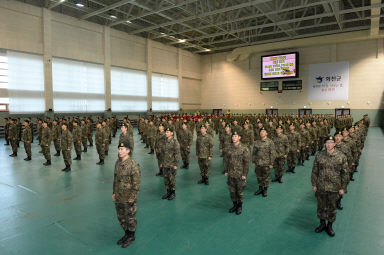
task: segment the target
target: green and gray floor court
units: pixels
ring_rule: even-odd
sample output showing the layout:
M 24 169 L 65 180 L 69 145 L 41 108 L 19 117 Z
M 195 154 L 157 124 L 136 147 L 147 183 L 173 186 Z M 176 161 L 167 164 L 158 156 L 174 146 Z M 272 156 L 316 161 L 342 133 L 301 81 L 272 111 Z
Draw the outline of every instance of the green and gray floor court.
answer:
M 198 185 L 199 171 L 193 144 L 189 170 L 178 169 L 176 199 L 172 201 L 160 199 L 165 191 L 162 177 L 155 177 L 157 163 L 154 155 L 149 155 L 135 132 L 135 146 L 134 159 L 141 165 L 142 179 L 138 205 L 138 228 L 134 244 L 124 250 L 115 243 L 124 234 L 117 220 L 114 205 L 111 198 L 114 166 L 117 156 L 117 138 L 114 138 L 104 166 L 96 166 L 98 158 L 95 147 L 89 148 L 87 153 L 83 153 L 82 161 L 73 161 L 71 173 L 60 172 L 64 165 L 62 157 L 52 157 L 52 165 L 47 167 L 42 165 L 45 161 L 35 141 L 32 149 L 33 161 L 24 162 L 25 154 L 22 144 L 17 158 L 10 158 L 11 146 L 3 146 L 4 140 L 0 140 L 0 255 L 65 254 L 170 254 L 311 254 L 349 254 L 384 254 L 384 187 L 383 183 L 384 147 L 384 136 L 379 128 L 370 128 L 355 181 L 350 184 L 348 193 L 343 200 L 344 210 L 339 211 L 334 226 L 336 235 L 333 239 L 325 233 L 317 234 L 313 230 L 318 224 L 316 213 L 316 202 L 310 181 L 311 170 L 314 157 L 305 162 L 305 167 L 297 167 L 297 174 L 285 174 L 283 184 L 271 183 L 267 198 L 253 196 L 257 183 L 253 168 L 249 172 L 243 212 L 240 216 L 228 213 L 231 203 L 218 147 L 218 138 L 215 136 L 215 151 L 211 166 L 210 186 Z

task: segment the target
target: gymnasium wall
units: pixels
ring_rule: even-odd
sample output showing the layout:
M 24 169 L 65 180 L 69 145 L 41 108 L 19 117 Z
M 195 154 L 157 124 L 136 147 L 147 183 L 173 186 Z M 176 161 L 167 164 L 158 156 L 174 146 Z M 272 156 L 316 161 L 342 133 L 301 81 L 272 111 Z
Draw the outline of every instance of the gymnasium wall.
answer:
M 202 65 L 202 96 L 201 101 L 202 109 L 230 109 L 232 113 L 246 112 L 265 113 L 265 109 L 272 107 L 279 109 L 279 113 L 292 113 L 297 114 L 299 108 L 307 107 L 313 109 L 313 113 L 334 113 L 334 109 L 343 106 L 350 109 L 355 120 L 360 119 L 365 112 L 369 114 L 375 125 L 378 125 L 381 117 L 384 113 L 384 54 L 383 50 L 384 44 L 383 39 L 355 42 L 304 48 L 280 50 L 252 55 L 248 60 L 240 62 L 230 63 L 225 60 L 228 53 L 222 53 L 203 56 Z M 309 101 L 307 85 L 309 64 L 333 62 L 349 61 L 350 66 L 349 75 L 349 99 L 344 101 Z M 280 94 L 276 91 L 264 92 L 260 91 L 261 56 L 271 54 L 287 52 L 298 51 L 300 55 L 299 78 L 303 80 L 303 89 L 299 91 L 284 91 Z

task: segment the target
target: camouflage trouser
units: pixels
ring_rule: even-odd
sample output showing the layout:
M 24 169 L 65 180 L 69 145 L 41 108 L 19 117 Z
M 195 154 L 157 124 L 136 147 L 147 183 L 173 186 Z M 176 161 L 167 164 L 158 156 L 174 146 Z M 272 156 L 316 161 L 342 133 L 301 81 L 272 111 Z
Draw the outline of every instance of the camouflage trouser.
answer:
M 81 155 L 81 141 L 74 141 L 74 147 L 76 155 Z
M 228 169 L 228 162 L 229 158 L 227 153 L 223 152 L 223 157 L 224 171 L 227 171 Z
M 8 138 L 8 134 L 6 131 L 5 136 L 6 145 L 7 144 L 9 144 L 10 140 Z
M 289 151 L 287 158 L 287 162 L 289 167 L 295 167 L 296 165 L 297 155 L 297 151 Z
M 189 164 L 189 159 L 190 149 L 188 149 L 185 147 L 180 147 L 181 158 L 182 158 L 183 163 Z
M 82 139 L 82 143 L 84 151 L 86 149 L 87 149 L 88 146 L 87 141 L 87 137 L 83 138 Z
M 209 172 L 210 160 L 207 159 L 209 158 L 198 158 L 198 164 L 200 169 L 200 173 L 202 177 L 210 178 L 209 177 Z
M 42 146 L 43 154 L 46 160 L 51 160 L 50 146 L 44 146 L 46 145 Z
M 116 213 L 117 213 L 117 217 L 124 231 L 130 231 L 135 232 L 137 227 L 137 218 L 136 220 L 137 204 L 135 203 L 115 203 Z
M 318 141 L 318 151 L 321 151 L 323 149 L 324 145 L 324 143 L 325 137 L 320 137 Z
M 256 166 L 255 171 L 257 178 L 258 182 L 258 186 L 267 187 L 269 186 L 270 176 L 271 171 L 269 167 L 270 166 Z
M 31 151 L 31 143 L 30 142 L 28 143 L 24 142 L 24 145 L 25 151 L 28 157 L 31 157 L 32 156 Z
M 158 162 L 158 166 L 160 170 L 160 163 L 161 165 L 160 160 L 161 153 L 160 152 L 156 152 L 156 157 Z
M 10 140 L 13 153 L 17 153 L 18 149 L 18 140 L 16 139 L 12 139 Z
M 244 199 L 244 189 L 246 186 L 247 182 L 241 178 L 234 178 L 228 177 L 227 182 L 231 199 L 234 202 L 239 202 L 243 203 Z
M 163 175 L 164 179 L 165 187 L 167 190 L 176 190 L 176 171 L 172 168 L 163 168 Z
M 336 219 L 336 213 L 337 211 L 336 202 L 339 198 L 340 197 L 338 193 L 336 192 L 321 192 L 317 191 L 315 195 L 316 195 L 317 201 L 317 214 L 318 218 L 323 220 L 327 220 L 330 222 L 334 222 Z
M 93 137 L 92 139 L 93 134 L 91 133 L 92 134 L 88 134 L 88 140 L 91 146 L 92 144 L 93 146 Z
M 300 152 L 298 154 L 298 159 L 302 161 L 304 161 L 308 155 L 308 147 L 307 149 L 304 145 L 304 147 L 300 147 Z
M 147 145 L 148 145 L 147 136 L 143 134 L 142 137 L 143 142 Z
M 275 176 L 278 177 L 282 177 L 284 173 L 285 158 L 283 157 L 276 157 L 273 165 L 275 172 Z
M 115 137 L 117 132 L 117 128 L 113 128 L 115 129 L 112 129 L 112 133 L 113 137 Z
M 148 140 L 148 144 L 150 148 L 154 150 L 155 144 L 155 138 L 153 137 L 149 137 L 147 138 Z
M 108 152 L 109 150 L 109 143 L 107 140 L 105 143 L 105 147 L 104 145 L 105 152 Z
M 99 158 L 100 160 L 104 160 L 105 156 L 105 150 L 106 152 L 105 148 L 106 147 L 101 144 L 96 144 L 97 153 L 99 154 Z
M 58 139 L 53 140 L 54 142 L 54 146 L 56 151 L 59 152 L 60 150 L 60 140 Z
M 71 150 L 67 151 L 69 150 L 62 150 L 62 153 L 65 165 L 67 166 L 71 165 L 72 161 L 71 156 Z
M 312 144 L 311 142 L 311 150 L 312 154 L 315 154 L 317 149 L 317 145 L 318 141 L 316 140 L 314 140 Z

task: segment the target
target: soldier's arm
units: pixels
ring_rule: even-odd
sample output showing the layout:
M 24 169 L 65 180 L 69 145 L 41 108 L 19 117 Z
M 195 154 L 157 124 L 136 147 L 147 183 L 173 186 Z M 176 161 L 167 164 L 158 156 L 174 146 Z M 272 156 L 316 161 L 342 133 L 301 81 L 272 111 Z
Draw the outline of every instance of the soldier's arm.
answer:
M 256 159 L 257 149 L 255 145 L 253 146 L 252 159 L 253 164 L 256 164 Z
M 342 164 L 340 171 L 342 184 L 342 189 L 345 190 L 350 178 L 349 174 L 348 173 L 348 168 L 349 168 L 347 159 L 344 155 L 343 157 Z
M 276 155 L 276 151 L 274 143 L 271 140 L 270 149 L 270 164 L 269 164 L 270 166 L 273 165 Z
M 174 159 L 173 166 L 176 166 L 177 167 L 179 163 L 180 155 L 180 146 L 178 142 L 176 141 L 175 140 L 174 151 L 175 149 L 175 154 L 173 158 Z
M 131 179 L 131 190 L 128 194 L 128 201 L 137 201 L 140 188 L 140 184 L 141 178 L 140 169 L 138 164 L 135 164 L 134 168 L 132 172 Z
M 214 151 L 214 149 L 213 138 L 210 138 L 209 141 L 209 156 L 211 159 Z
M 318 155 L 316 155 L 313 165 L 311 177 L 311 182 L 313 187 L 316 187 L 317 185 L 317 181 L 319 170 L 319 168 Z
M 250 155 L 248 148 L 245 148 L 243 152 L 243 171 L 242 176 L 245 176 L 245 178 L 248 174 L 249 169 Z

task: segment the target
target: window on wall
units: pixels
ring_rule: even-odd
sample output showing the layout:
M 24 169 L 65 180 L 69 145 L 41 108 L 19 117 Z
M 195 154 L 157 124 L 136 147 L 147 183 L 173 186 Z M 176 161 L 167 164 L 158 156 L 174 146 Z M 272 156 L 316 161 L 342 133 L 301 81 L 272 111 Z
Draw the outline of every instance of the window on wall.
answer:
M 8 89 L 9 111 L 13 113 L 36 112 L 45 112 L 44 87 L 44 76 L 43 57 L 39 55 L 28 54 L 19 52 L 7 51 L 6 57 L 2 56 L 1 59 L 1 80 L 0 85 L 2 89 Z M 4 103 L 7 100 L 3 98 L 2 99 Z
M 179 110 L 179 85 L 178 80 L 176 76 L 164 75 L 165 74 L 152 73 L 152 111 L 175 111 Z
M 111 67 L 111 105 L 112 111 L 129 112 L 134 112 L 147 111 L 147 75 L 145 71 L 132 70 L 130 69 L 115 67 Z
M 53 58 L 52 64 L 53 86 L 53 96 L 54 112 L 99 112 L 105 110 L 105 100 L 104 96 L 105 92 L 104 85 L 104 65 L 83 62 L 57 58 Z
M 5 51 L 0 50 L 0 111 L 6 111 L 8 108 L 9 101 L 8 94 L 8 63 Z

